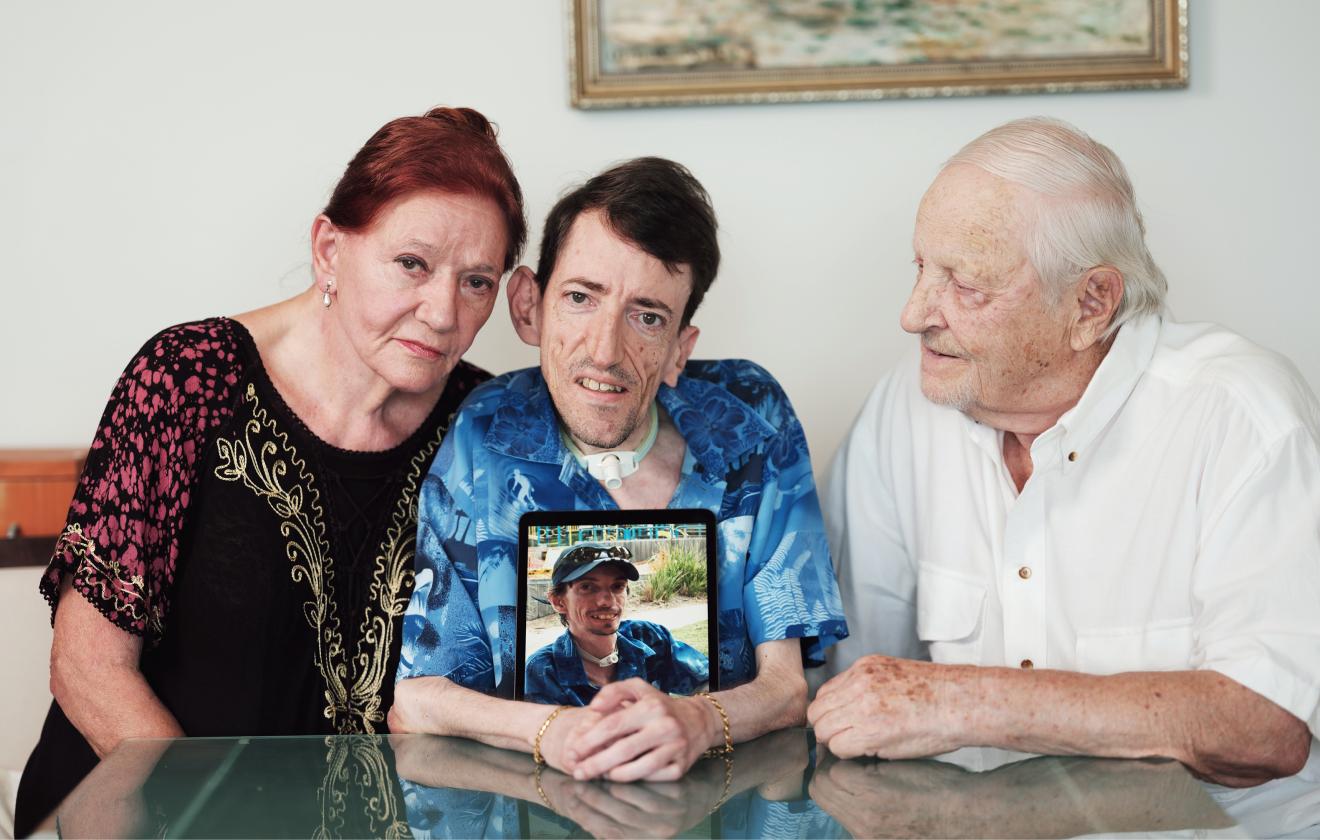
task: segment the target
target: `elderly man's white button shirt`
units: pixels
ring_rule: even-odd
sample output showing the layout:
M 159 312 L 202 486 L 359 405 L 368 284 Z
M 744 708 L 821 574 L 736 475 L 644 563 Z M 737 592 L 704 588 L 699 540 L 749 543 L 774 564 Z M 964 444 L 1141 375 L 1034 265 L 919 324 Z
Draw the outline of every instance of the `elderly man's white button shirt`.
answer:
M 860 655 L 877 652 L 954 663 L 1066 669 L 1090 673 L 1214 669 L 1265 696 L 1320 730 L 1320 406 L 1288 361 L 1214 325 L 1183 325 L 1148 316 L 1126 324 L 1078 404 L 1032 444 L 1033 473 L 1019 495 L 1003 462 L 1001 434 L 922 397 L 916 357 L 879 382 L 834 464 L 825 507 L 852 635 L 835 650 L 830 669 L 840 671 Z

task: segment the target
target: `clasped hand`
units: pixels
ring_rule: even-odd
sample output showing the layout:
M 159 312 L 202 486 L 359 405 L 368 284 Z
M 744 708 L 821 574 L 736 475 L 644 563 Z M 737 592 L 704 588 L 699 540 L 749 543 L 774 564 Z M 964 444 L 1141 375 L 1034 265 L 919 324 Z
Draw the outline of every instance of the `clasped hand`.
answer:
M 605 685 L 587 708 L 566 710 L 548 729 L 542 741 L 542 752 L 548 763 L 581 780 L 603 777 L 612 781 L 671 781 L 679 779 L 714 741 L 715 729 L 721 726 L 712 705 L 700 697 L 668 696 L 638 677 Z

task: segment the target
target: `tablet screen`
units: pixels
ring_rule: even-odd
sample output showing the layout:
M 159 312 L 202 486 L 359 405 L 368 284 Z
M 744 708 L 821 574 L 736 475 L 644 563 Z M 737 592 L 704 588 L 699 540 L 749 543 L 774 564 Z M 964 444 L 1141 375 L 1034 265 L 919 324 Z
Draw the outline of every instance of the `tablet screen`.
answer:
M 586 705 L 603 684 L 638 676 L 665 693 L 687 695 L 718 688 L 716 553 L 714 516 L 704 509 L 590 512 L 540 512 L 525 514 L 520 521 L 520 585 L 516 683 L 519 699 L 555 704 Z

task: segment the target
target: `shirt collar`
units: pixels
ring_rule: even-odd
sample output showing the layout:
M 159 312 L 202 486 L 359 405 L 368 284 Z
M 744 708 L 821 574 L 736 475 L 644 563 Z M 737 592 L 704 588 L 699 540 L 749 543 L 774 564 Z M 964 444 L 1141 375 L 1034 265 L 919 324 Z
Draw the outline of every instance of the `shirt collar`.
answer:
M 1120 328 L 1109 351 L 1092 377 L 1077 404 L 1060 417 L 1056 425 L 1061 431 L 1060 443 L 1070 450 L 1084 450 L 1108 426 L 1132 393 L 1151 361 L 1162 326 L 1162 318 L 1157 315 L 1146 315 L 1129 320 Z
M 553 655 L 555 667 L 560 684 L 567 686 L 590 686 L 589 681 L 577 652 L 570 632 L 566 628 L 555 641 L 553 649 Z
M 696 461 L 711 475 L 723 476 L 749 452 L 777 433 L 776 428 L 751 407 L 719 384 L 685 375 L 680 375 L 677 387 L 661 386 L 656 399 L 669 415 Z M 550 464 L 560 464 L 571 457 L 558 432 L 558 418 L 543 377 L 538 368 L 528 368 L 511 375 L 483 443 L 488 450 L 514 458 Z M 734 439 L 726 431 L 734 427 L 742 432 Z
M 616 636 L 616 642 L 620 655 L 620 665 L 625 678 L 637 675 L 645 675 L 646 671 L 645 663 L 647 659 L 656 655 L 656 651 L 642 640 L 632 638 L 630 631 L 632 625 L 630 621 L 623 621 Z
M 646 674 L 645 663 L 648 658 L 655 655 L 656 651 L 644 642 L 632 638 L 628 632 L 632 622 L 626 620 L 621 623 L 616 636 L 616 645 L 620 656 L 615 680 Z M 565 629 L 556 640 L 552 649 L 555 667 L 562 685 L 591 686 L 590 682 L 569 630 Z
M 493 452 L 520 459 L 545 463 L 561 463 L 568 453 L 558 435 L 557 418 L 548 391 L 538 369 L 528 368 L 511 374 L 492 418 L 492 422 L 483 442 L 484 447 Z
M 658 393 L 658 400 L 671 417 L 693 456 L 710 476 L 725 476 L 751 452 L 776 435 L 779 431 L 750 405 L 732 393 L 722 384 L 684 374 L 680 376 L 676 388 L 662 385 Z
M 1037 448 L 1081 450 L 1089 446 L 1114 417 L 1131 394 L 1141 376 L 1147 368 L 1153 355 L 1162 325 L 1162 318 L 1157 315 L 1146 315 L 1131 319 L 1123 325 L 1113 339 L 1113 344 L 1088 384 L 1078 402 L 1058 419 L 1054 425 L 1039 436 L 1033 446 L 1033 459 L 1045 453 Z M 991 459 L 1002 460 L 1002 433 L 963 414 L 968 435 Z

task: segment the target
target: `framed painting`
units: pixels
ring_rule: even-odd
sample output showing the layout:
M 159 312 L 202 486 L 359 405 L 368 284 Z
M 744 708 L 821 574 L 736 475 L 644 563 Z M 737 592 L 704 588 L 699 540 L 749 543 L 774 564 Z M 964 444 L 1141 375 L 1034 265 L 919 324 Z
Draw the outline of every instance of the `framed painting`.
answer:
M 868 99 L 1181 87 L 1188 85 L 1187 0 L 568 0 L 572 103 L 579 108 Z

